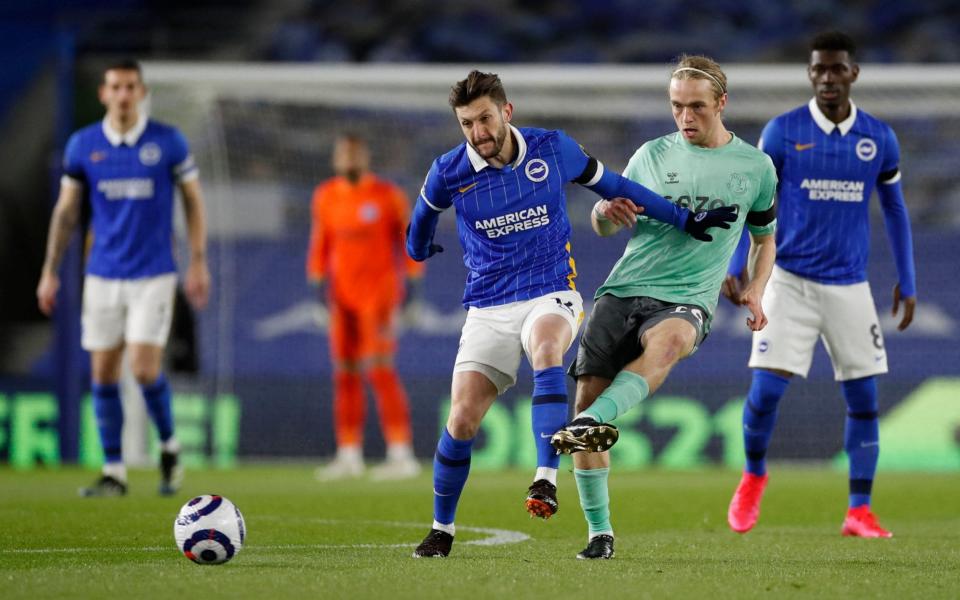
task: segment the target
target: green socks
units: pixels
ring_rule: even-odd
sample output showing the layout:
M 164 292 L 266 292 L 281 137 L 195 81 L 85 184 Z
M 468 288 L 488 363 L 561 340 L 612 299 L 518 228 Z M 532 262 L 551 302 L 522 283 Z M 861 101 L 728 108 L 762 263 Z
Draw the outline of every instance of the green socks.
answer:
M 574 473 L 581 504 L 589 530 L 589 538 L 601 534 L 614 535 L 610 521 L 609 498 L 607 482 L 610 468 L 601 469 L 574 469 Z
M 576 416 L 588 416 L 601 423 L 607 423 L 622 415 L 643 401 L 649 394 L 649 385 L 644 377 L 630 371 L 622 370 L 617 375 L 611 384 L 595 401 L 590 407 Z

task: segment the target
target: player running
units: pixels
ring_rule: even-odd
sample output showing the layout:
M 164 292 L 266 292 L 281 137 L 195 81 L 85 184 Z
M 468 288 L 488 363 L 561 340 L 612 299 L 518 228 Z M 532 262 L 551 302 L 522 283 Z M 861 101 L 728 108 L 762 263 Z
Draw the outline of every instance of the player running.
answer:
M 570 374 L 577 380 L 575 420 L 554 435 L 552 442 L 559 452 L 574 453 L 574 473 L 589 532 L 587 547 L 576 556 L 581 559 L 608 559 L 614 557 L 614 533 L 610 520 L 608 480 L 610 462 L 608 449 L 619 437 L 616 428 L 609 423 L 656 392 L 678 361 L 694 353 L 707 335 L 727 266 L 745 225 L 751 233 L 752 278 L 739 299 L 752 313 L 746 324 L 756 332 L 767 323 L 760 302 L 775 259 L 774 232 L 777 223 L 773 203 L 777 175 L 768 157 L 727 130 L 721 120 L 727 103 L 727 78 L 717 63 L 705 56 L 681 56 L 672 72 L 668 93 L 678 131 L 643 144 L 630 160 L 624 174 L 682 206 L 729 208 L 738 216 L 732 229 L 715 232 L 716 240 L 710 246 L 697 243 L 660 222 L 637 216 L 631 204 L 618 199 L 598 201 L 592 215 L 593 229 L 601 236 L 611 235 L 625 226 L 634 228 L 626 250 L 596 294 L 594 308 L 586 324 Z
M 765 455 L 776 420 L 778 403 L 794 374 L 807 376 L 818 336 L 823 340 L 847 404 L 844 446 L 849 458 L 849 508 L 841 530 L 844 536 L 887 537 L 893 535 L 879 525 L 869 506 L 879 449 L 876 375 L 887 372 L 886 351 L 866 273 L 869 244 L 869 200 L 876 185 L 899 276 L 893 291 L 893 315 L 903 302 L 904 312 L 898 330 L 905 330 L 912 321 L 917 298 L 910 225 L 900 182 L 898 139 L 886 123 L 858 109 L 848 96 L 859 74 L 853 39 L 840 32 L 820 34 L 812 41 L 808 75 L 816 94 L 808 104 L 772 119 L 762 132 L 761 147 L 772 159 L 782 178 L 778 189 L 780 222 L 776 264 L 763 305 L 770 319 L 770 327 L 754 336 L 749 366 L 755 369 L 743 414 L 746 469 L 728 509 L 728 523 L 735 532 L 748 532 L 757 522 L 762 495 L 767 482 Z M 725 293 L 735 300 L 739 289 L 735 266 Z
M 181 190 L 189 240 L 190 258 L 184 289 L 193 307 L 200 309 L 207 304 L 210 278 L 206 260 L 205 214 L 196 166 L 184 136 L 174 127 L 149 119 L 139 108 L 147 90 L 137 61 L 121 61 L 106 68 L 99 90 L 99 99 L 106 108 L 105 118 L 74 133 L 66 145 L 60 192 L 50 223 L 46 256 L 37 290 L 39 309 L 49 316 L 54 309 L 60 282 L 57 272 L 86 198 L 91 208 L 93 241 L 87 262 L 82 304 L 82 346 L 91 353 L 93 403 L 105 459 L 101 477 L 91 487 L 80 490 L 83 496 L 115 496 L 127 493 L 127 479 L 121 451 L 123 412 L 118 384 L 124 349 L 129 348 L 130 365 L 143 393 L 149 413 L 158 430 L 161 444 L 161 495 L 176 493 L 180 476 L 178 461 L 179 445 L 174 435 L 170 386 L 161 371 L 164 347 L 170 330 L 177 275 L 172 249 L 174 187 Z
M 551 435 L 565 422 L 568 408 L 562 360 L 582 321 L 582 300 L 574 285 L 576 271 L 569 244 L 571 229 L 565 210 L 564 184 L 572 180 L 606 197 L 626 196 L 638 204 L 637 211 L 664 222 L 662 234 L 676 228 L 678 237 L 710 241 L 709 228 L 727 228 L 736 215 L 730 207 L 695 212 L 673 204 L 645 188 L 607 170 L 562 131 L 515 127 L 510 124 L 513 108 L 497 75 L 474 71 L 452 88 L 449 101 L 467 141 L 433 161 L 415 208 L 406 245 L 411 258 L 422 261 L 443 249 L 432 242 L 440 213 L 455 205 L 459 236 L 468 273 L 463 302 L 468 311 L 453 372 L 450 414 L 436 450 L 434 465 L 434 521 L 432 529 L 415 551 L 414 557 L 447 556 L 453 546 L 455 509 L 469 472 L 471 448 L 481 420 L 497 396 L 514 385 L 522 353 L 526 355 L 534 370 L 532 421 L 539 465 L 525 503 L 529 513 L 547 519 L 557 511 L 556 481 L 559 458 L 549 443 Z
M 395 318 L 403 298 L 404 278 L 420 280 L 424 266 L 408 258 L 404 250 L 404 229 L 409 219 L 410 210 L 407 198 L 399 187 L 371 173 L 369 149 L 365 141 L 354 135 L 342 135 L 335 142 L 333 161 L 336 176 L 316 186 L 312 202 L 312 228 L 307 263 L 307 277 L 314 286 L 327 286 L 323 296 L 331 312 L 329 337 L 335 384 L 334 411 L 337 450 L 335 459 L 317 472 L 321 481 L 360 476 L 364 472 L 363 437 L 366 404 L 361 376 L 368 380 L 375 393 L 383 435 L 387 448 L 387 460 L 373 471 L 374 479 L 399 479 L 416 476 L 421 469 L 413 454 L 410 414 L 407 396 L 392 360 L 396 351 Z

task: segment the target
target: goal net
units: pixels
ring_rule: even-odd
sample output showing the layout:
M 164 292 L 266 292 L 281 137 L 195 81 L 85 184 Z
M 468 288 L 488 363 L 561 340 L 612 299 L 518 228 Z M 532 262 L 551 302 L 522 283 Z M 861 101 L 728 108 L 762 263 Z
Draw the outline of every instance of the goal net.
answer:
M 326 312 L 304 279 L 304 263 L 309 231 L 311 189 L 331 174 L 332 143 L 340 132 L 356 133 L 371 142 L 374 172 L 401 185 L 413 202 L 432 160 L 463 140 L 446 100 L 452 84 L 466 75 L 470 66 L 209 64 L 151 62 L 144 65 L 151 116 L 178 126 L 186 135 L 199 164 L 208 210 L 214 290 L 210 308 L 201 316 L 202 384 L 210 393 L 235 393 L 242 406 L 240 453 L 249 456 L 304 456 L 332 452 L 330 365 L 326 342 Z M 893 317 L 884 317 L 893 372 L 882 382 L 883 412 L 892 414 L 934 375 L 958 375 L 959 365 L 948 360 L 960 298 L 943 255 L 951 236 L 946 219 L 956 221 L 960 202 L 960 123 L 956 100 L 960 87 L 960 67 L 864 65 L 853 94 L 857 105 L 892 124 L 902 144 L 904 184 L 915 227 L 923 304 L 911 332 L 897 336 Z M 675 130 L 666 96 L 667 66 L 535 66 L 488 67 L 500 74 L 514 108 L 514 124 L 564 129 L 610 168 L 621 170 L 635 149 L 645 141 Z M 750 383 L 749 336 L 739 310 L 721 302 L 710 338 L 693 358 L 679 365 L 660 394 L 631 417 L 626 453 L 636 465 L 691 466 L 706 461 L 739 462 L 740 403 Z M 420 311 L 402 323 L 398 364 L 409 391 L 415 419 L 418 454 L 429 456 L 441 418 L 464 312 L 459 303 L 465 273 L 458 256 L 454 218 L 444 216 L 438 235 L 448 252 L 429 263 Z M 820 349 L 809 380 L 796 383 L 788 393 L 771 456 L 826 460 L 842 450 L 844 405 L 826 356 Z M 812 96 L 803 65 L 731 65 L 727 70 L 730 92 L 724 123 L 741 138 L 755 144 L 764 124 L 774 116 L 806 102 Z M 528 463 L 530 371 L 522 371 L 518 385 L 491 412 L 484 435 L 490 465 Z M 590 193 L 571 185 L 567 189 L 579 288 L 588 302 L 622 250 L 625 237 L 601 240 L 589 232 Z M 891 287 L 896 275 L 878 216 L 870 274 L 879 310 L 889 312 Z M 369 410 L 368 447 L 381 446 L 374 412 Z

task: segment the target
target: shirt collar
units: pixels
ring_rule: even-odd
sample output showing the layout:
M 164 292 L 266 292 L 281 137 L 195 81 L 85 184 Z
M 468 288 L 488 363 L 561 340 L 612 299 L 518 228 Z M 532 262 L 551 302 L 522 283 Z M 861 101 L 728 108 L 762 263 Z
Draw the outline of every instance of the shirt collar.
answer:
M 834 123 L 823 114 L 816 102 L 815 97 L 809 101 L 808 106 L 812 117 L 816 123 L 828 136 L 835 128 L 840 130 L 841 135 L 846 135 L 852 127 L 856 120 L 858 111 L 856 106 L 851 99 L 850 104 L 850 114 L 846 119 L 839 123 Z
M 475 172 L 479 172 L 490 165 L 468 142 L 466 146 L 468 157 Z M 524 159 L 527 149 L 527 145 L 520 131 L 512 125 L 508 125 L 515 138 L 518 148 L 518 153 L 517 158 L 511 165 L 520 165 Z
M 105 116 L 102 122 L 102 130 L 104 135 L 110 144 L 115 147 L 125 144 L 131 147 L 135 146 L 147 126 L 147 118 L 145 114 L 141 113 L 134 127 L 122 134 L 114 130 L 110 125 L 108 117 Z

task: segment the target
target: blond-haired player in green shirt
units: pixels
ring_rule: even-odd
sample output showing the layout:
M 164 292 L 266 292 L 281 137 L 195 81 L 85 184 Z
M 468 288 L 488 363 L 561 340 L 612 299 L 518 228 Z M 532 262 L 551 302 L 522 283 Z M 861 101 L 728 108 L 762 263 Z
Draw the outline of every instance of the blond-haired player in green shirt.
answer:
M 760 330 L 767 324 L 760 302 L 775 259 L 775 208 L 776 171 L 768 156 L 726 129 L 721 119 L 727 103 L 727 78 L 716 61 L 704 56 L 681 56 L 672 70 L 668 93 L 678 131 L 643 144 L 631 159 L 623 176 L 646 186 L 678 204 L 696 210 L 734 205 L 739 216 L 729 229 L 714 229 L 715 241 L 705 245 L 640 214 L 642 210 L 626 199 L 599 200 L 592 213 L 592 226 L 599 236 L 610 236 L 626 226 L 633 230 L 624 253 L 596 293 L 594 308 L 586 323 L 576 359 L 569 372 L 577 381 L 576 418 L 552 437 L 552 443 L 559 452 L 574 453 L 575 478 L 589 529 L 589 546 L 576 556 L 582 559 L 613 558 L 613 540 L 608 493 L 609 449 L 619 436 L 611 422 L 656 391 L 678 361 L 693 354 L 707 334 L 730 259 L 746 226 L 751 231 L 750 279 L 740 299 L 752 314 L 746 321 L 751 330 Z

